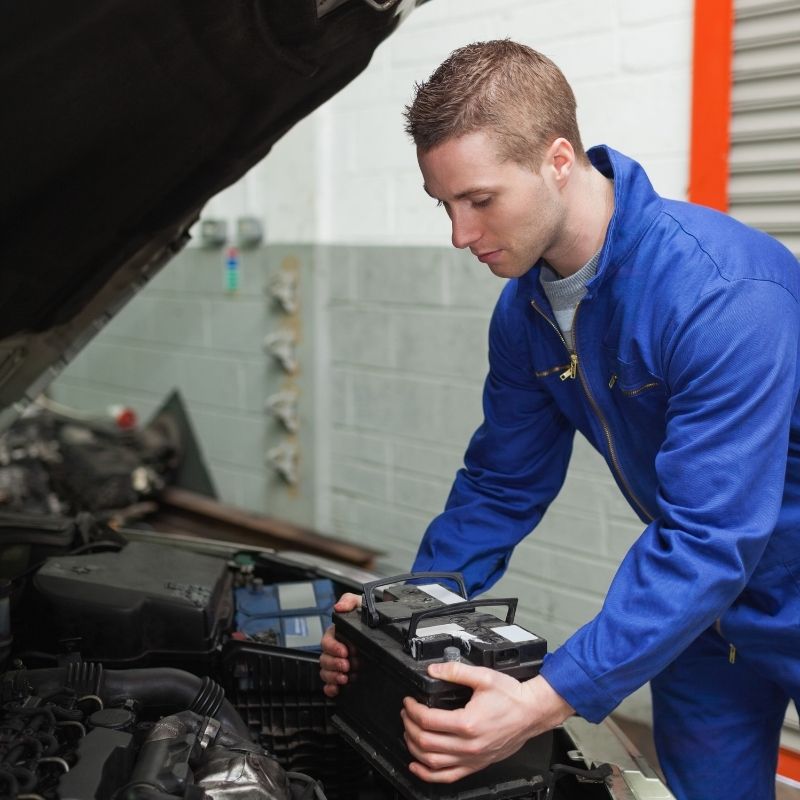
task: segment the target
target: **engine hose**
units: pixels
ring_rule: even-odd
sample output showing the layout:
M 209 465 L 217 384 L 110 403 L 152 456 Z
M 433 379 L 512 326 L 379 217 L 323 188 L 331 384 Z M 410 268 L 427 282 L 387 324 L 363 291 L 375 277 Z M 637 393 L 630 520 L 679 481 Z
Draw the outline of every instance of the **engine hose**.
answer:
M 67 709 L 53 704 L 52 708 L 53 714 L 56 719 L 60 721 L 75 721 L 79 722 L 84 718 L 84 714 L 79 709 Z
M 22 758 L 23 754 L 27 754 L 28 759 L 37 759 L 42 756 L 44 747 L 41 741 L 29 735 L 23 735 L 15 737 L 13 746 L 3 757 L 3 761 L 9 765 L 13 764 Z
M 215 717 L 225 701 L 225 693 L 221 686 L 214 681 L 210 677 L 205 677 L 202 682 L 200 690 L 192 703 L 189 709 L 202 716 L 206 716 Z
M 52 756 L 59 752 L 60 744 L 57 738 L 53 734 L 39 730 L 34 736 L 46 746 L 44 752 L 46 756 Z
M 118 800 L 159 800 L 163 797 L 180 796 L 187 800 L 187 795 L 205 799 L 205 793 L 193 784 L 194 780 L 192 759 L 210 744 L 215 743 L 223 730 L 218 721 L 214 721 L 187 710 L 164 718 L 155 724 L 142 745 L 129 783 L 117 793 Z M 202 731 L 206 738 L 202 744 L 198 737 Z M 256 746 L 245 742 L 245 748 Z
M 190 709 L 205 693 L 203 689 L 203 679 L 184 671 L 172 668 L 149 668 L 151 669 L 106 670 L 104 690 L 109 702 L 114 698 L 132 697 L 138 700 L 145 706 L 167 707 L 174 710 Z M 218 687 L 219 693 L 219 706 L 214 716 L 223 726 L 237 732 L 245 738 L 250 739 L 249 729 L 234 706 L 224 696 L 224 691 Z
M 37 775 L 32 771 L 20 766 L 16 766 L 7 768 L 13 775 L 18 784 L 18 792 L 20 794 L 32 791 L 37 786 Z
M 55 722 L 55 716 L 51 709 L 38 707 L 36 708 L 26 708 L 19 705 L 10 705 L 5 708 L 12 715 L 16 717 L 24 717 L 43 718 L 51 727 Z M 37 729 L 42 726 L 38 725 L 34 726 L 33 722 L 27 722 L 26 727 Z
M 201 706 L 218 707 L 213 715 L 223 726 L 250 740 L 249 729 L 233 706 L 224 696 L 224 691 L 208 678 L 202 679 L 186 671 L 166 667 L 118 670 L 104 670 L 101 664 L 81 663 L 65 667 L 24 670 L 7 673 L 4 680 L 21 689 L 26 683 L 37 689 L 40 696 L 54 695 L 66 685 L 78 694 L 93 694 L 99 696 L 106 705 L 114 705 L 133 698 L 146 709 L 166 713 L 192 708 L 196 702 Z M 207 716 L 210 711 L 200 711 Z
M 0 767 L 0 786 L 5 784 L 7 788 L 7 792 L 0 792 L 0 796 L 7 797 L 17 797 L 19 790 L 19 785 L 17 779 L 9 770 Z

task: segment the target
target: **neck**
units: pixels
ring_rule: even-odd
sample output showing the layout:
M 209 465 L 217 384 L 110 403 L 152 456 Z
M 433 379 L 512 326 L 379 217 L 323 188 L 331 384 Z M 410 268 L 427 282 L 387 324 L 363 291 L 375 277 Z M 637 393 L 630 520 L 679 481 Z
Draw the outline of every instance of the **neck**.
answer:
M 565 213 L 563 225 L 554 245 L 545 256 L 546 260 L 561 277 L 568 277 L 576 272 L 593 257 L 602 246 L 614 208 L 614 184 L 593 167 L 576 170 L 565 190 Z

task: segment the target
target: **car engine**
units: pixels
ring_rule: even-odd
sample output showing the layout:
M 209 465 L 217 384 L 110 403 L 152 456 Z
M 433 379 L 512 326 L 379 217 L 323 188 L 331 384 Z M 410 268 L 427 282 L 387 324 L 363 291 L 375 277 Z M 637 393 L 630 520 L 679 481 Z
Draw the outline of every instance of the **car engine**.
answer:
M 266 750 L 250 740 L 249 731 L 218 685 L 208 678 L 200 679 L 183 671 L 167 668 L 108 671 L 96 663 L 73 663 L 65 667 L 33 670 L 21 669 L 6 671 L 2 683 L 3 712 L 0 721 L 0 790 L 3 797 L 42 798 L 153 800 L 176 797 L 198 800 L 247 797 L 262 800 L 286 800 L 297 797 L 325 797 L 314 780 L 286 772 Z
M 0 581 L 0 655 L 4 668 L 0 682 L 0 797 L 33 800 L 95 800 L 251 798 L 258 800 L 348 797 L 336 782 L 340 767 L 354 766 L 351 776 L 366 773 L 356 754 L 340 743 L 329 721 L 333 705 L 322 693 L 316 653 L 282 645 L 279 621 L 290 612 L 274 607 L 260 627 L 253 611 L 272 586 L 302 587 L 321 582 L 317 572 L 266 553 L 209 554 L 150 541 L 127 541 L 117 533 L 94 528 L 91 541 L 67 549 L 62 528 L 52 534 L 24 529 L 9 536 L 26 554 L 3 552 L 3 570 L 18 573 Z M 255 635 L 238 631 L 235 610 L 245 600 L 249 601 L 248 627 Z M 332 787 L 329 795 L 322 789 L 321 779 Z M 320 609 L 312 609 L 319 627 Z
M 380 701 L 366 703 L 367 724 L 361 736 L 343 736 L 335 702 L 324 695 L 319 675 L 318 642 L 331 617 L 334 599 L 346 591 L 361 591 L 365 574 L 350 573 L 340 565 L 318 566 L 318 560 L 184 537 L 166 543 L 162 534 L 140 530 L 114 530 L 82 520 L 35 527 L 28 516 L 15 521 L 9 514 L 0 521 L 0 800 L 323 800 L 471 800 L 528 797 L 551 800 L 607 799 L 608 772 L 584 763 L 566 731 L 556 731 L 541 750 L 534 794 L 525 794 L 529 781 L 517 781 L 511 795 L 502 786 L 512 786 L 502 775 L 476 791 L 451 793 L 390 778 L 378 749 L 387 750 L 404 774 L 402 741 L 395 743 L 368 720 L 395 713 Z

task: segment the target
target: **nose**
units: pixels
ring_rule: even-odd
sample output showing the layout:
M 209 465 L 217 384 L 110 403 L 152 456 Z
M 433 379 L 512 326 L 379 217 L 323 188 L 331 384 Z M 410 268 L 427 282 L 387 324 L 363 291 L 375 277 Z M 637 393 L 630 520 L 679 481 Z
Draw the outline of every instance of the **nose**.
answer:
M 462 249 L 469 247 L 478 241 L 482 235 L 478 225 L 475 216 L 464 210 L 459 210 L 451 212 L 452 238 L 451 236 L 452 243 L 455 248 Z

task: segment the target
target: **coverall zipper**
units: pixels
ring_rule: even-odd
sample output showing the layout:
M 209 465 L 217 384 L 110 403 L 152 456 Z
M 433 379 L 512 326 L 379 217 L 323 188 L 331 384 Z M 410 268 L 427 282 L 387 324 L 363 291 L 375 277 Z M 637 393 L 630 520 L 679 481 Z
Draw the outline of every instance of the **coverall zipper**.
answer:
M 620 389 L 619 391 L 624 395 L 628 397 L 634 397 L 652 388 L 658 387 L 660 384 L 656 381 L 652 381 L 632 389 Z M 618 377 L 616 373 L 612 373 L 611 377 L 608 384 L 610 390 L 617 384 Z
M 604 434 L 612 467 L 629 497 L 644 517 L 651 521 L 654 519 L 633 491 L 624 474 L 618 460 L 610 428 L 592 394 L 583 370 L 578 371 L 579 362 L 577 347 L 571 351 L 561 330 L 537 304 L 535 300 L 531 300 L 531 305 L 550 325 L 554 329 L 569 355 L 570 364 L 559 376 L 562 381 L 579 377 L 584 393 L 600 424 Z M 577 344 L 577 334 L 576 325 L 581 302 L 575 308 L 572 326 L 574 340 Z

